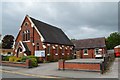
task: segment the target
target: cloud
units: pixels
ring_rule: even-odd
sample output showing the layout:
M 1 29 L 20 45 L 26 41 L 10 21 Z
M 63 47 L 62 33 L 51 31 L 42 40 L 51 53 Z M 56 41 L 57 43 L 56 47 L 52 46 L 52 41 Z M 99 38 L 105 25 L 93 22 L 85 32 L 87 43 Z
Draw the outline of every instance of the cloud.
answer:
M 2 15 L 3 31 L 3 35 L 8 34 L 12 34 L 15 36 L 17 36 L 18 31 L 23 20 L 25 15 L 27 14 L 37 19 L 55 26 L 60 28 L 67 34 L 69 38 L 74 38 L 78 39 L 91 37 L 95 37 L 108 36 L 109 34 L 110 33 L 118 30 L 118 4 L 114 2 L 75 2 L 48 2 L 44 3 L 38 2 L 28 2 L 30 3 L 22 2 L 14 2 L 8 3 L 10 2 L 4 2 L 2 7 L 2 11 L 3 17 Z

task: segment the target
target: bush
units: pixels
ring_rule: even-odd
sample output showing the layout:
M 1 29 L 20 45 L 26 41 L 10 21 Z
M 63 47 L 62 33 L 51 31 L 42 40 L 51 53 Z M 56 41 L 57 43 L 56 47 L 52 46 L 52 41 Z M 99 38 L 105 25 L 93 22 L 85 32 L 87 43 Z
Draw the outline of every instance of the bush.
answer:
M 9 62 L 14 62 L 17 57 L 13 56 L 9 57 Z
M 2 56 L 2 60 L 5 61 L 9 61 L 9 57 L 11 56 Z
M 38 61 L 36 62 L 39 62 L 39 57 L 36 57 L 32 55 L 27 57 L 30 58 L 34 58 Z
M 9 56 L 9 62 L 20 62 L 21 60 L 22 59 L 15 56 L 11 56 L 10 58 Z
M 37 60 L 38 59 L 34 58 L 29 59 L 31 60 L 31 63 L 32 67 L 37 67 L 38 65 Z
M 32 56 L 23 56 L 21 59 L 22 62 L 24 62 L 28 59 L 34 58 L 38 61 L 36 62 L 39 62 L 39 58 L 31 55 Z
M 28 59 L 32 60 L 31 61 L 31 66 L 33 67 L 37 67 L 38 65 L 38 60 L 37 62 L 38 58 L 34 56 L 23 56 L 21 59 L 22 62 L 24 62 Z
M 21 58 L 15 58 L 14 62 L 21 62 Z
M 23 56 L 22 58 L 21 56 L 21 61 L 24 62 L 28 59 L 30 58 L 27 56 Z

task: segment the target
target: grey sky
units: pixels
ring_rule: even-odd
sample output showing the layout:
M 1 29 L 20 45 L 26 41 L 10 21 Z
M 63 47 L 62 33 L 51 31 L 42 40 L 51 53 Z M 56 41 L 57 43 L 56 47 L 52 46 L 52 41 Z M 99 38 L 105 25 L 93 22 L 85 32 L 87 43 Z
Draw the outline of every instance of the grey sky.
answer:
M 29 3 L 23 2 L 3 2 L 2 7 L 2 32 L 3 35 L 7 34 L 11 34 L 15 36 L 16 38 L 19 29 L 26 14 L 27 14 L 30 16 L 39 20 L 55 26 L 60 28 L 67 34 L 69 38 L 81 39 L 86 38 L 100 37 L 107 36 L 112 32 L 118 31 L 118 3 L 116 2 L 82 2 L 76 3 L 78 2 L 60 2 L 56 3 L 56 2 L 51 3 L 49 2 L 45 3 L 37 2 L 27 2 Z

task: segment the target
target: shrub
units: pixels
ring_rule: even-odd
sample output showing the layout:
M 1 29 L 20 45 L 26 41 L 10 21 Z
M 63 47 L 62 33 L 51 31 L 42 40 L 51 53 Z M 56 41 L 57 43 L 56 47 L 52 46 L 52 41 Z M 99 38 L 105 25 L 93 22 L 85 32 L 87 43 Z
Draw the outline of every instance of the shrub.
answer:
M 21 56 L 21 61 L 24 62 L 28 59 L 30 58 L 27 56 L 23 56 L 22 58 Z
M 31 66 L 33 67 L 37 67 L 38 65 L 38 58 L 34 56 L 23 56 L 21 59 L 22 62 L 24 62 L 28 59 L 32 60 L 31 61 Z
M 14 62 L 17 57 L 13 56 L 9 57 L 9 62 Z
M 2 60 L 5 61 L 9 61 L 9 57 L 11 56 L 2 56 Z
M 32 67 L 37 67 L 38 65 L 37 60 L 38 59 L 34 58 L 29 59 L 31 60 L 31 63 Z
M 35 56 L 31 55 L 26 57 L 30 58 L 37 58 Z
M 36 62 L 39 62 L 39 58 L 32 55 L 30 56 L 23 56 L 21 59 L 22 62 L 24 62 L 28 59 L 34 58 L 38 61 Z
M 11 56 L 10 58 L 9 56 L 9 62 L 20 62 L 21 60 L 22 59 L 15 56 Z
M 32 55 L 27 57 L 30 58 L 36 58 L 37 62 L 39 62 L 39 57 L 36 57 Z
M 21 58 L 16 58 L 15 57 L 14 62 L 21 62 Z

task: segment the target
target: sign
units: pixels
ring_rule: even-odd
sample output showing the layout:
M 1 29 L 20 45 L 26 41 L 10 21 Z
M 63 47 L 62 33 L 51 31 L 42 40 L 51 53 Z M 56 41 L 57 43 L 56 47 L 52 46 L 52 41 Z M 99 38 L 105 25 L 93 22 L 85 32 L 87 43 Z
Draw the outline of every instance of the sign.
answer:
M 35 56 L 38 57 L 45 57 L 45 50 L 38 50 L 40 51 L 35 51 Z

